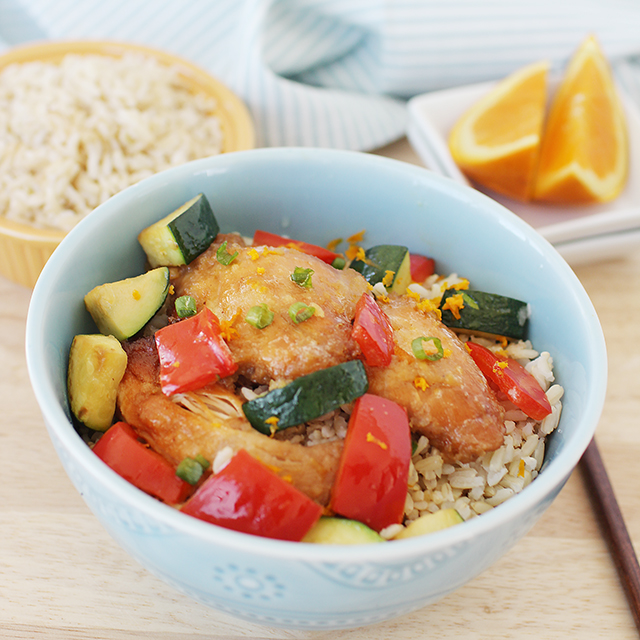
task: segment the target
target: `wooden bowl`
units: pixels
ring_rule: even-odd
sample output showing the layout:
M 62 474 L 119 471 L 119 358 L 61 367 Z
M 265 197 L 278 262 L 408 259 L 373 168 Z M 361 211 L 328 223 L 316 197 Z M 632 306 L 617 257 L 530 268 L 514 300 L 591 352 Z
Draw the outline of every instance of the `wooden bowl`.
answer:
M 215 98 L 217 107 L 212 115 L 218 118 L 223 136 L 222 153 L 251 149 L 256 145 L 253 123 L 245 104 L 228 88 L 199 67 L 188 61 L 169 53 L 134 44 L 105 41 L 56 41 L 13 48 L 0 57 L 0 70 L 11 64 L 37 61 L 58 63 L 68 54 L 94 54 L 119 57 L 128 52 L 138 53 L 155 59 L 164 64 L 178 67 L 181 78 L 194 93 L 205 93 Z M 45 263 L 67 233 L 63 231 L 36 228 L 30 225 L 13 222 L 0 216 L 0 274 L 15 282 L 27 287 L 33 287 Z

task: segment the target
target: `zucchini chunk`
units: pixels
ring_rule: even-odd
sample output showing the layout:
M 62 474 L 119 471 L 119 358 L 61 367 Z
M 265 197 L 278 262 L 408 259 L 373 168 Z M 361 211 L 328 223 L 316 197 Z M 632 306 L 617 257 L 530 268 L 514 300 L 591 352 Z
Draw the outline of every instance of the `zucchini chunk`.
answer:
M 115 337 L 99 334 L 83 334 L 75 336 L 70 349 L 67 382 L 68 397 L 71 410 L 76 418 L 91 429 L 105 431 L 111 426 L 116 406 L 116 397 L 118 386 L 124 374 L 127 364 L 127 356 L 119 341 Z
M 492 337 L 505 337 L 519 340 L 524 338 L 529 314 L 528 304 L 519 300 L 496 294 L 472 290 L 457 290 L 452 288 L 445 291 L 441 299 L 440 306 L 443 324 L 457 331 Z M 450 307 L 454 308 L 459 316 L 458 318 Z
M 321 544 L 367 544 L 383 542 L 384 540 L 378 533 L 361 522 L 354 520 L 336 517 L 322 516 L 303 538 L 302 542 Z
M 299 378 L 283 387 L 276 389 L 243 404 L 243 410 L 248 420 L 255 429 L 267 435 L 279 430 L 307 422 L 356 399 L 368 390 L 368 381 L 364 367 L 360 360 L 353 360 L 320 370 Z
M 414 537 L 424 535 L 462 523 L 464 520 L 456 510 L 452 508 L 448 508 L 429 514 L 423 515 L 412 522 L 392 539 L 396 540 Z
M 407 247 L 396 245 L 378 245 L 365 250 L 365 260 L 355 259 L 349 266 L 363 275 L 369 284 L 374 285 L 382 281 L 388 291 L 401 295 L 405 293 L 408 286 L 411 282 L 410 255 Z
M 209 247 L 219 232 L 219 226 L 208 201 L 202 192 L 187 202 L 167 216 L 140 232 L 138 240 L 146 254 L 151 267 L 166 266 L 178 266 L 188 264 Z
M 163 304 L 167 296 L 170 284 L 168 267 L 159 267 L 136 277 L 97 286 L 84 296 L 85 305 L 95 322 L 100 332 L 105 335 L 112 335 L 121 341 L 133 336 L 150 320 Z

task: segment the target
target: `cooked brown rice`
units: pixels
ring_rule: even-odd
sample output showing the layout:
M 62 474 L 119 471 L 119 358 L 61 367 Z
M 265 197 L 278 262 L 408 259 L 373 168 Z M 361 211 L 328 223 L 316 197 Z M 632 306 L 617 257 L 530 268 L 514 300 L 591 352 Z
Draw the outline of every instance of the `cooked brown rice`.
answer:
M 222 150 L 222 135 L 218 118 L 211 116 L 216 106 L 214 98 L 201 94 L 193 94 L 181 79 L 177 68 L 169 67 L 150 57 L 129 53 L 120 58 L 96 55 L 66 55 L 60 64 L 33 62 L 9 65 L 0 72 L 0 215 L 16 222 L 66 231 L 97 206 L 119 191 L 159 171 L 195 159 L 217 154 Z

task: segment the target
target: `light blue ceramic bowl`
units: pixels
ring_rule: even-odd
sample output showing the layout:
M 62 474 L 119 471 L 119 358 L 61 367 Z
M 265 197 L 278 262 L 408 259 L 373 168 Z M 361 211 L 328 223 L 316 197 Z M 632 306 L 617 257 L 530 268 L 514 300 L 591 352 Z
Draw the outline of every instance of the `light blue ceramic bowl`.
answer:
M 223 155 L 195 162 L 149 178 L 107 201 L 69 233 L 46 265 L 33 293 L 27 324 L 26 349 L 31 380 L 53 444 L 71 480 L 112 537 L 146 568 L 197 601 L 242 618 L 278 627 L 333 629 L 365 625 L 407 613 L 443 598 L 486 569 L 524 536 L 558 494 L 592 437 L 603 406 L 606 383 L 606 354 L 603 336 L 595 311 L 575 275 L 550 245 L 520 219 L 480 193 L 415 166 L 375 156 L 351 152 L 308 149 L 265 149 Z M 543 472 L 523 492 L 492 511 L 459 526 L 429 536 L 380 545 L 343 547 L 296 544 L 252 537 L 213 526 L 184 515 L 143 494 L 106 467 L 77 436 L 70 421 L 66 395 L 67 354 L 74 334 L 95 331 L 83 304 L 83 295 L 96 285 L 141 273 L 145 257 L 136 239 L 138 232 L 199 192 L 205 192 L 224 230 L 251 235 L 256 226 L 320 244 L 365 229 L 367 244 L 404 243 L 412 250 L 435 257 L 442 273 L 454 271 L 471 279 L 475 287 L 526 300 L 531 304 L 530 337 L 537 348 L 553 354 L 558 381 L 565 387 L 564 410 L 558 430 L 552 435 Z

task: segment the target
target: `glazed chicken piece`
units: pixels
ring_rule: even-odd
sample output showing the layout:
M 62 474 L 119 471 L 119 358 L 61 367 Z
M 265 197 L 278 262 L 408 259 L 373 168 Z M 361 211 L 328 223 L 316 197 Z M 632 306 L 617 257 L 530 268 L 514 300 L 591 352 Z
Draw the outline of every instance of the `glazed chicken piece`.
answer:
M 232 323 L 232 336 L 229 345 L 240 374 L 260 384 L 288 380 L 356 358 L 359 351 L 351 338 L 352 322 L 358 300 L 368 288 L 365 279 L 358 273 L 349 269 L 339 271 L 315 257 L 290 248 L 246 247 L 238 235 L 220 235 L 210 248 L 185 268 L 173 282 L 177 296 L 187 294 L 194 298 L 199 308 L 206 305 L 225 323 Z M 266 304 L 274 314 L 273 323 L 259 331 L 244 320 L 251 306 Z M 289 317 L 289 309 L 296 301 L 314 307 L 315 312 L 310 320 L 295 325 Z M 238 252 L 238 256 L 227 267 L 216 259 L 217 248 L 226 240 L 228 253 Z M 293 282 L 291 276 L 296 268 L 313 270 L 309 287 Z
M 208 306 L 226 326 L 229 347 L 238 366 L 237 374 L 256 384 L 277 384 L 362 356 L 351 335 L 356 303 L 369 288 L 362 275 L 352 270 L 339 271 L 312 256 L 290 248 L 247 247 L 238 235 L 219 236 L 211 247 L 188 266 L 173 270 L 172 279 L 176 296 L 191 294 L 199 307 Z M 210 461 L 226 446 L 237 452 L 241 447 L 272 468 L 313 499 L 324 505 L 328 503 L 342 448 L 341 440 L 308 447 L 269 437 L 253 429 L 244 416 L 241 399 L 233 388 L 235 376 L 196 392 L 166 398 L 160 389 L 158 356 L 152 339 L 142 339 L 127 345 L 128 366 L 118 392 L 118 407 L 122 416 L 151 446 L 176 465 L 187 456 L 203 455 Z M 461 341 L 431 315 L 418 311 L 414 300 L 405 296 L 393 296 L 383 306 L 394 328 L 395 351 L 390 367 L 367 367 L 369 392 L 394 400 L 407 409 L 413 430 L 426 435 L 447 460 L 470 461 L 503 443 L 503 411 Z M 410 345 L 413 339 L 419 336 L 439 337 L 448 356 L 434 362 L 415 359 Z M 259 330 L 244 320 L 249 308 L 265 303 L 274 314 L 273 323 Z M 296 325 L 289 316 L 289 309 L 297 301 L 315 308 L 312 318 Z M 312 270 L 309 288 L 290 279 L 295 268 Z M 226 239 L 228 254 L 239 253 L 228 266 L 217 261 L 216 252 Z M 415 384 L 424 379 L 424 390 Z
M 213 385 L 197 393 L 169 398 L 162 393 L 159 382 L 159 362 L 153 338 L 142 338 L 134 342 L 124 344 L 128 357 L 127 369 L 118 389 L 118 407 L 121 415 L 149 445 L 176 466 L 183 458 L 201 455 L 213 462 L 217 452 L 228 446 L 234 453 L 242 448 L 275 471 L 311 498 L 324 505 L 328 504 L 343 442 L 335 441 L 307 447 L 271 438 L 254 430 L 242 413 L 238 399 L 222 385 Z M 218 405 L 227 405 L 213 412 L 202 405 L 210 400 L 213 396 Z
M 394 330 L 395 350 L 390 367 L 367 367 L 369 382 L 369 392 L 395 401 L 407 409 L 413 431 L 426 435 L 431 444 L 437 447 L 448 461 L 469 462 L 489 451 L 499 448 L 503 444 L 504 426 L 503 410 L 496 400 L 485 379 L 456 335 L 434 317 L 417 309 L 415 301 L 406 296 L 393 296 L 382 307 L 389 318 Z M 439 338 L 447 356 L 435 361 L 419 360 L 413 355 L 411 342 L 419 336 Z

